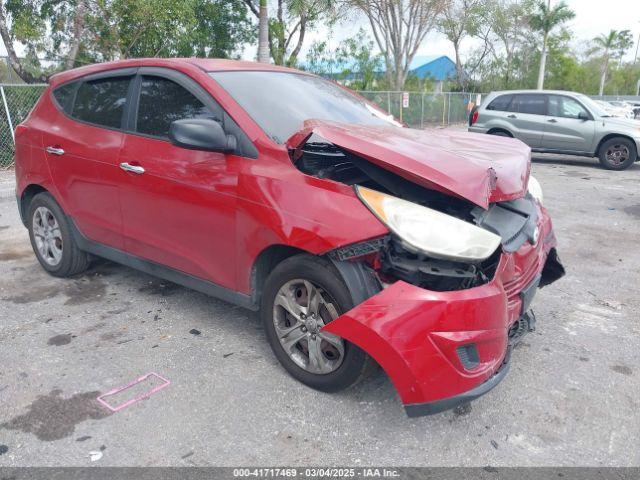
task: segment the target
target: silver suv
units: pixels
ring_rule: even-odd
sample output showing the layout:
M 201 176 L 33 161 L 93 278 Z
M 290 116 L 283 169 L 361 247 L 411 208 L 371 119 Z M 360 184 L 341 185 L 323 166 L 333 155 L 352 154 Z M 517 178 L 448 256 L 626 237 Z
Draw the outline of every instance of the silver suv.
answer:
M 615 170 L 624 170 L 638 160 L 638 151 L 640 147 L 640 121 L 631 119 L 614 118 L 587 96 L 575 92 L 555 91 L 522 90 L 493 92 L 489 94 L 480 106 L 473 109 L 469 119 L 469 131 L 518 138 L 537 152 L 566 154 L 597 157 L 605 168 Z

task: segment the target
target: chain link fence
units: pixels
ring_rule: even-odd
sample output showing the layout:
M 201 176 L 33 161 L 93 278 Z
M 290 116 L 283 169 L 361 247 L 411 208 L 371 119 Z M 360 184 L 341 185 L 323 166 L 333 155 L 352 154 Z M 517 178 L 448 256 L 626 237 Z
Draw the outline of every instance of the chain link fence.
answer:
M 390 113 L 396 118 L 401 120 L 412 128 L 423 128 L 437 126 L 445 126 L 455 124 L 462 124 L 468 122 L 469 106 L 470 102 L 476 103 L 478 94 L 466 92 L 446 92 L 438 93 L 416 92 L 378 91 L 359 91 L 358 93 Z
M 13 136 L 16 125 L 23 121 L 31 110 L 44 90 L 47 85 L 19 84 L 12 85 L 0 84 L 0 95 L 1 99 L 0 112 L 0 168 L 5 168 L 13 165 L 14 149 L 14 140 Z

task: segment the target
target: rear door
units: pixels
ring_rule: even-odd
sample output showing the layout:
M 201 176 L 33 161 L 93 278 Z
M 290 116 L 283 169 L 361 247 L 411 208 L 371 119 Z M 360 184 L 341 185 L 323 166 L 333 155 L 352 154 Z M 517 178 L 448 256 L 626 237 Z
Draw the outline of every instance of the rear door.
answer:
M 119 199 L 119 182 L 121 178 L 118 159 L 124 136 L 122 129 L 130 86 L 136 69 L 125 69 L 94 75 L 56 88 L 52 94 L 59 112 L 54 122 L 43 132 L 42 139 L 54 184 L 68 213 L 82 233 L 89 239 L 119 249 L 123 249 L 122 220 Z
M 191 118 L 209 118 L 224 123 L 231 121 L 211 96 L 200 86 L 187 76 L 173 70 L 147 67 L 140 69 L 136 80 L 137 104 L 119 160 L 122 167 L 135 169 L 120 172 L 123 178 L 121 193 L 126 251 L 131 254 L 213 282 L 228 288 L 235 288 L 236 230 L 236 199 L 239 165 L 247 159 L 235 155 L 213 152 L 187 149 L 173 145 L 168 138 L 170 123 L 176 120 Z
M 515 94 L 508 108 L 507 120 L 513 127 L 512 132 L 516 138 L 521 140 L 532 148 L 540 148 L 542 144 L 542 140 L 545 129 L 546 121 L 546 113 L 547 109 L 546 105 L 547 99 L 545 94 L 537 93 L 525 93 L 521 94 Z
M 593 152 L 594 146 L 595 122 L 587 109 L 577 100 L 571 97 L 563 95 L 549 95 L 548 104 L 548 114 L 546 118 L 546 125 L 541 148 L 553 150 L 571 152 Z

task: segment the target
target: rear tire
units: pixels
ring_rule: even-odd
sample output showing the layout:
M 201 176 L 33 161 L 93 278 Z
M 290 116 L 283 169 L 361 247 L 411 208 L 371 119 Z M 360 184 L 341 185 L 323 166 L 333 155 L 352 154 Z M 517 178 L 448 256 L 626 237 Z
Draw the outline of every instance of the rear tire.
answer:
M 48 192 L 43 192 L 34 196 L 29 205 L 28 211 L 27 222 L 32 247 L 41 266 L 50 274 L 57 277 L 69 277 L 85 271 L 89 265 L 89 258 L 87 253 L 79 249 L 71 234 L 69 220 L 53 197 Z
M 276 357 L 291 376 L 314 389 L 327 392 L 336 392 L 354 385 L 370 372 L 375 362 L 361 349 L 337 336 L 320 332 L 316 322 L 320 327 L 353 307 L 353 301 L 345 284 L 337 271 L 327 260 L 301 253 L 279 263 L 268 277 L 262 294 L 260 314 L 268 341 Z M 318 306 L 313 308 L 315 298 Z
M 623 137 L 615 137 L 608 140 L 601 145 L 598 154 L 599 160 L 602 166 L 607 169 L 620 171 L 630 167 L 636 161 L 637 155 L 636 145 L 630 140 Z

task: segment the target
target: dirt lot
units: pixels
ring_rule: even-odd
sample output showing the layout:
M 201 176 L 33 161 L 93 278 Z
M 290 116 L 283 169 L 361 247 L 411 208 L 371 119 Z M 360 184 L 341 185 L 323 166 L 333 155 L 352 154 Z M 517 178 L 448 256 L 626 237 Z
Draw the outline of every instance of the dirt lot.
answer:
M 48 276 L 37 264 L 11 195 L 0 195 L 0 466 L 51 465 L 372 465 L 625 465 L 640 466 L 640 391 L 640 163 L 625 172 L 604 172 L 593 159 L 536 158 L 532 170 L 545 189 L 545 201 L 555 223 L 561 257 L 569 274 L 558 283 L 540 291 L 534 303 L 539 328 L 514 351 L 511 371 L 500 386 L 465 409 L 417 419 L 407 418 L 388 379 L 382 373 L 351 390 L 333 395 L 317 393 L 290 379 L 272 355 L 256 317 L 236 307 L 111 263 L 96 264 L 88 274 L 65 281 Z M 171 384 L 148 399 L 112 414 L 96 402 L 97 395 L 152 371 L 166 377 Z M 0 182 L 11 181 L 11 173 L 4 172 Z

